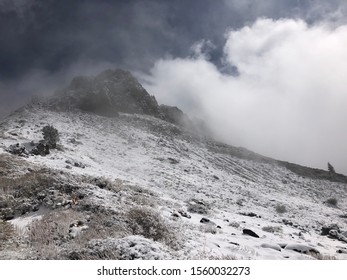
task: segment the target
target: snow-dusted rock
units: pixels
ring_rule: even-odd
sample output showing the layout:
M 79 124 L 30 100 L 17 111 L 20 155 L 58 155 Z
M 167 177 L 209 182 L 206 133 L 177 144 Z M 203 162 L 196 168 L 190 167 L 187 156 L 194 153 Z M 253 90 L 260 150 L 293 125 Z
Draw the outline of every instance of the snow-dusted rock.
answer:
M 301 244 L 289 244 L 283 249 L 287 250 L 291 250 L 304 254 L 320 254 L 320 252 L 316 249 L 310 246 L 305 245 Z
M 282 249 L 279 245 L 275 244 L 272 244 L 264 243 L 260 245 L 262 246 L 260 247 L 265 248 L 269 248 L 277 251 L 281 251 Z

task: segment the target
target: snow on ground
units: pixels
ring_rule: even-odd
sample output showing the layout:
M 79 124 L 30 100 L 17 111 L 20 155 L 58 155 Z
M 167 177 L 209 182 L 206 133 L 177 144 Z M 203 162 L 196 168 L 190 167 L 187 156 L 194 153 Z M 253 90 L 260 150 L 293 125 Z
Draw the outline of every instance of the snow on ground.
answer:
M 179 134 L 175 126 L 158 119 L 148 116 L 122 114 L 119 118 L 115 119 L 74 112 L 62 113 L 47 111 L 43 109 L 31 108 L 16 113 L 3 123 L 3 136 L 0 132 L 0 153 L 5 153 L 5 147 L 18 142 L 29 147 L 31 141 L 37 142 L 42 138 L 41 131 L 43 126 L 50 124 L 59 130 L 61 148 L 44 157 L 40 156 L 31 156 L 25 159 L 32 163 L 77 174 L 118 179 L 146 188 L 154 192 L 160 197 L 158 209 L 165 218 L 172 220 L 173 214 L 180 210 L 188 212 L 191 218 L 179 216 L 177 220 L 185 235 L 184 247 L 175 256 L 184 259 L 205 257 L 214 258 L 226 258 L 230 256 L 243 259 L 312 259 L 312 256 L 298 252 L 305 246 L 329 256 L 334 256 L 339 259 L 347 259 L 347 254 L 337 254 L 335 250 L 347 247 L 346 243 L 319 235 L 324 224 L 336 223 L 346 230 L 347 219 L 340 217 L 346 213 L 347 184 L 304 178 L 276 164 L 262 163 L 237 158 L 227 154 L 212 152 L 211 143 L 192 136 L 185 132 Z M 107 192 L 94 189 L 95 199 L 106 206 L 112 208 L 116 202 L 107 196 Z M 32 217 L 19 217 L 12 222 L 24 228 Z M 338 207 L 333 207 L 323 204 L 325 200 L 333 197 L 338 199 Z M 255 232 L 259 239 L 242 233 L 245 228 Z M 286 209 L 282 214 L 275 210 L 279 206 Z M 209 222 L 201 223 L 201 218 L 207 218 Z

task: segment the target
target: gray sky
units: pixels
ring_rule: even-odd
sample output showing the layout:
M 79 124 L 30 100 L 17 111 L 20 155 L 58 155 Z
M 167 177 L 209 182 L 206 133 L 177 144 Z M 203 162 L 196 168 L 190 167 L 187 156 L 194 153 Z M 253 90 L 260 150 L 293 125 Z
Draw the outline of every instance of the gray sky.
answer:
M 346 36 L 347 4 L 346 0 L 216 0 L 129 0 L 73 0 L 0 0 L 0 117 L 26 102 L 34 94 L 47 94 L 66 85 L 74 75 L 95 74 L 106 68 L 121 67 L 136 73 L 149 91 L 161 102 L 181 107 L 188 113 L 206 118 L 217 136 L 232 144 L 243 146 L 266 155 L 307 165 L 325 168 L 329 160 L 338 172 L 347 173 L 345 114 L 347 89 L 343 81 L 346 70 Z

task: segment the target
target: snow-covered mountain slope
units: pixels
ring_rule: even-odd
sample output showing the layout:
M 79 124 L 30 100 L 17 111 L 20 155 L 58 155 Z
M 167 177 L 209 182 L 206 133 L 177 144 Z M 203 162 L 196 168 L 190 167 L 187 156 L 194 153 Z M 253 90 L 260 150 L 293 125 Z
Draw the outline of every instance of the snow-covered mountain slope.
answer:
M 58 148 L 46 156 L 29 155 L 16 164 L 10 174 L 3 171 L 0 178 L 19 176 L 42 168 L 62 181 L 61 185 L 71 185 L 74 193 L 79 194 L 76 202 L 69 191 L 61 195 L 75 202 L 69 204 L 59 203 L 52 198 L 49 203 L 43 199 L 37 199 L 39 219 L 58 211 L 73 211 L 69 215 L 84 221 L 87 230 L 81 230 L 78 238 L 87 240 L 88 244 L 76 242 L 76 238 L 54 243 L 54 250 L 66 253 L 59 256 L 63 258 L 90 258 L 92 252 L 113 248 L 120 253 L 116 256 L 103 253 L 103 258 L 199 259 L 203 258 L 220 259 L 302 259 L 325 258 L 347 259 L 347 244 L 343 239 L 347 229 L 347 187 L 345 183 L 300 176 L 274 160 L 260 160 L 238 157 L 220 148 L 218 143 L 193 134 L 183 128 L 153 116 L 121 113 L 118 117 L 110 118 L 76 111 L 57 112 L 35 106 L 28 106 L 7 118 L 0 126 L 0 156 L 13 157 L 13 162 L 17 161 L 18 156 L 9 155 L 5 150 L 11 145 L 18 143 L 30 149 L 30 143 L 42 139 L 41 128 L 48 124 L 59 130 L 60 140 Z M 167 237 L 158 238 L 154 235 L 144 233 L 146 225 L 142 225 L 142 231 L 135 228 L 130 220 L 137 215 L 144 216 L 139 220 L 161 224 L 159 229 L 153 226 L 154 231 L 163 231 Z M 14 254 L 9 244 L 0 258 L 33 258 L 32 247 L 24 246 L 22 255 Z M 10 221 L 21 228 L 30 226 L 34 212 L 23 215 L 16 212 Z M 337 223 L 336 237 L 329 233 L 330 228 L 322 235 L 322 227 Z M 88 238 L 88 229 L 95 228 L 104 233 Z M 123 230 L 106 231 L 109 223 L 118 225 Z M 62 192 L 62 188 L 52 184 L 50 191 Z M 71 233 L 71 224 L 67 228 Z M 22 238 L 29 234 L 23 233 Z

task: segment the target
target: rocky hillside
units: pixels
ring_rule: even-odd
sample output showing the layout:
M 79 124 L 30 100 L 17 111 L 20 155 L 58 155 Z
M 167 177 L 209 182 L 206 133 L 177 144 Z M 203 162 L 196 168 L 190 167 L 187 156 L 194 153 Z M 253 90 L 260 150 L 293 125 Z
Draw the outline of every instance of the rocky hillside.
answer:
M 132 86 L 131 93 L 127 94 L 128 85 L 124 85 L 125 90 L 120 92 L 122 82 L 104 77 L 116 73 L 128 77 L 125 71 L 105 72 L 94 78 L 79 78 L 47 104 L 30 105 L 17 111 L 0 123 L 0 259 L 347 259 L 347 184 L 344 176 L 270 159 L 247 150 L 219 143 L 175 122 L 175 113 L 182 114 L 177 108 L 159 106 L 140 86 Z M 105 117 L 102 110 L 83 106 L 86 96 L 93 96 L 114 113 Z M 59 132 L 55 149 L 44 139 L 43 128 L 51 125 Z M 134 103 L 122 108 L 119 104 L 124 101 L 121 92 Z M 49 146 L 48 152 L 36 153 L 40 144 Z M 171 120 L 161 117 L 164 110 Z M 134 98 L 137 93 L 143 97 L 143 101 Z M 135 95 L 134 87 L 139 89 Z

